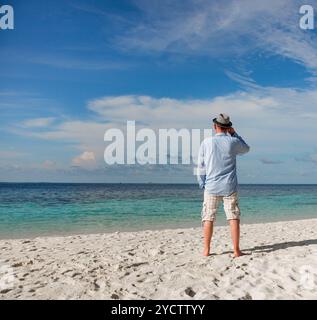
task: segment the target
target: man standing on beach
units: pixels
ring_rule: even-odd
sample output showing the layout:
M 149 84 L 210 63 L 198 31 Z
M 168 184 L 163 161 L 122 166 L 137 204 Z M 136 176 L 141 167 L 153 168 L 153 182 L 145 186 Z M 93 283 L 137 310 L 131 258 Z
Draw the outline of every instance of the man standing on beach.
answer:
M 210 244 L 213 231 L 213 224 L 218 208 L 219 202 L 223 201 L 225 214 L 230 225 L 234 252 L 234 257 L 238 257 L 242 255 L 239 245 L 240 231 L 240 211 L 238 203 L 236 164 L 236 155 L 243 154 L 248 152 L 250 148 L 246 143 L 235 131 L 228 115 L 221 113 L 218 117 L 213 119 L 214 127 L 216 133 L 215 136 L 209 137 L 204 140 L 200 147 L 198 159 L 198 171 L 197 175 L 200 188 L 204 190 L 204 198 L 202 212 L 202 219 L 204 235 L 204 248 L 203 255 L 207 257 L 210 253 Z

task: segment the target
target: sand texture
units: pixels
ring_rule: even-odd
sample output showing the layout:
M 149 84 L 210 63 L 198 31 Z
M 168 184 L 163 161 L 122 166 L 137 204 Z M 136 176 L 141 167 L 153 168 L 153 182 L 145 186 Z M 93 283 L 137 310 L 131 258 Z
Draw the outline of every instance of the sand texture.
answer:
M 212 256 L 202 257 L 202 229 L 198 228 L 83 235 L 60 237 L 42 237 L 30 239 L 0 240 L 0 299 L 317 299 L 317 219 L 246 225 L 241 225 L 241 249 L 248 254 L 235 260 L 232 255 L 229 227 L 215 227 L 212 245 Z

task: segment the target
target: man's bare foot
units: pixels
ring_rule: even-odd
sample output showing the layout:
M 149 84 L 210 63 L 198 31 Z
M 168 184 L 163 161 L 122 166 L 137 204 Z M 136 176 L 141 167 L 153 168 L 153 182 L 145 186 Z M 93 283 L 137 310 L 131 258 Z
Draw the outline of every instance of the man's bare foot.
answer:
M 236 258 L 244 255 L 244 253 L 240 250 L 236 251 L 234 251 L 234 258 Z
M 210 249 L 205 249 L 203 252 L 203 256 L 209 256 L 210 254 L 209 250 L 210 252 Z

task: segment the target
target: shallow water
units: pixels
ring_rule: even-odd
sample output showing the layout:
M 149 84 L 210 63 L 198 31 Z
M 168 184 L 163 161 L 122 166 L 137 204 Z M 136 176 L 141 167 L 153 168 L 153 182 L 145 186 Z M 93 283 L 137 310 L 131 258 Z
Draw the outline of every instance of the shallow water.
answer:
M 44 183 L 0 183 L 0 238 L 8 238 L 31 237 L 43 235 L 50 235 L 120 231 L 200 226 L 200 214 L 203 194 L 196 185 L 164 184 L 66 184 Z M 239 189 L 240 199 L 241 217 L 243 223 L 251 223 L 301 219 L 317 217 L 317 185 L 240 185 Z M 223 209 L 220 208 L 217 218 L 217 225 L 226 224 Z

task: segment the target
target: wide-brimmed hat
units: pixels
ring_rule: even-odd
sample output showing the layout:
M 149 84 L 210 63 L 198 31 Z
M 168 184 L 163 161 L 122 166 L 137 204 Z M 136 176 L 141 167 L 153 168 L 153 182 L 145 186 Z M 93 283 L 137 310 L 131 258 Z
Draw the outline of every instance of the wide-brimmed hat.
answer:
M 218 117 L 213 119 L 213 122 L 217 125 L 223 128 L 230 128 L 232 126 L 232 122 L 230 121 L 230 117 L 226 114 L 222 113 L 218 115 Z

